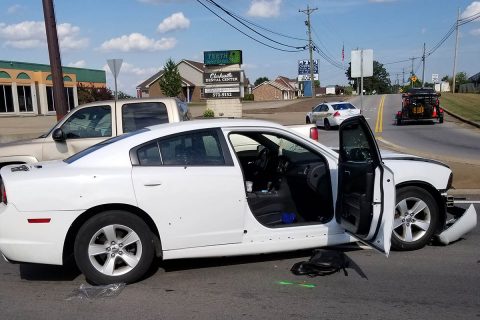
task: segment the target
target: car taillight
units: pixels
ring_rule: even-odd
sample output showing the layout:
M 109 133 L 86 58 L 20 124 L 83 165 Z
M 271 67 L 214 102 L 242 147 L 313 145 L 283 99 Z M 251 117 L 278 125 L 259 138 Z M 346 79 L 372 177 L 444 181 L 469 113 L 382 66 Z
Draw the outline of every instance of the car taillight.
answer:
M 5 204 L 7 204 L 7 198 L 6 189 L 2 181 L 0 179 L 0 188 L 1 202 Z
M 310 138 L 314 140 L 318 141 L 319 136 L 318 133 L 318 129 L 315 127 L 311 127 L 310 130 Z
M 340 116 L 340 115 L 339 111 L 336 111 L 333 115 L 333 117 L 337 117 Z
M 440 113 L 443 113 L 444 111 L 441 107 L 439 110 Z

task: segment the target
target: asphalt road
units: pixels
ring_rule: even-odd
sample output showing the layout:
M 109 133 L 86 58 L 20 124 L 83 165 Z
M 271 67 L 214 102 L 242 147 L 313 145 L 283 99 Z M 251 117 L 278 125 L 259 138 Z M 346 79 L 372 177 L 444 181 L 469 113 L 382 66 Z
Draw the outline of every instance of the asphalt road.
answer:
M 71 268 L 35 265 L 12 265 L 1 260 L 0 265 L 0 319 L 231 319 L 458 319 L 480 319 L 480 297 L 478 290 L 480 283 L 480 226 L 475 230 L 459 241 L 448 246 L 429 246 L 416 252 L 393 252 L 388 259 L 373 250 L 360 250 L 353 247 L 341 249 L 352 262 L 346 277 L 342 272 L 328 276 L 312 278 L 292 275 L 289 270 L 294 263 L 307 259 L 311 251 L 282 254 L 215 259 L 180 260 L 159 264 L 149 277 L 141 282 L 127 286 L 117 297 L 92 300 L 65 300 L 76 288 L 85 283 L 84 277 Z
M 92 300 L 65 299 L 86 281 L 74 268 L 37 265 L 12 265 L 0 260 L 0 319 L 249 319 L 480 319 L 480 296 L 477 291 L 480 286 L 480 227 L 478 226 L 463 239 L 446 247 L 432 245 L 415 252 L 393 252 L 388 259 L 373 250 L 360 250 L 354 246 L 341 249 L 352 262 L 347 276 L 340 272 L 329 276 L 313 278 L 295 276 L 288 271 L 294 263 L 308 259 L 310 251 L 268 255 L 215 259 L 177 260 L 158 264 L 145 280 L 126 287 L 117 297 Z M 382 129 L 377 135 L 392 143 L 405 143 L 412 148 L 416 146 L 428 151 L 473 160 L 479 160 L 478 149 L 471 151 L 471 142 L 479 141 L 476 131 L 449 122 L 439 125 L 418 124 L 401 127 L 391 125 L 397 96 L 385 96 Z M 382 96 L 365 97 L 365 115 L 374 130 L 377 124 L 378 109 Z M 338 131 L 321 131 L 320 139 L 325 145 L 338 145 Z M 453 135 L 444 148 L 431 143 L 431 129 L 435 139 L 446 139 Z M 480 195 L 468 196 L 473 201 L 480 201 Z M 466 137 L 473 132 L 473 141 Z M 480 213 L 480 204 L 475 207 Z M 456 142 L 463 139 L 461 146 Z
M 365 96 L 363 104 L 364 115 L 368 118 L 371 128 L 375 130 L 376 137 L 388 144 L 389 143 L 409 149 L 411 152 L 424 153 L 473 164 L 480 164 L 480 130 L 464 124 L 447 115 L 448 119 L 443 124 L 433 123 L 432 121 L 418 122 L 410 122 L 404 125 L 398 126 L 394 124 L 394 116 L 397 111 L 401 110 L 401 94 L 390 94 L 384 95 Z M 356 97 L 351 100 L 358 107 L 360 107 L 360 98 Z

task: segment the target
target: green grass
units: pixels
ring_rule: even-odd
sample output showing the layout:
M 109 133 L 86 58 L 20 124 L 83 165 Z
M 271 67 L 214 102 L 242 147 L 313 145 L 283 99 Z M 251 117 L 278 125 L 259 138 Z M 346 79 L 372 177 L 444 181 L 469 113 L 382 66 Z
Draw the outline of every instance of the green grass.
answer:
M 442 93 L 440 100 L 440 105 L 450 111 L 472 121 L 479 122 L 480 124 L 480 94 L 456 93 L 457 94 L 447 93 Z

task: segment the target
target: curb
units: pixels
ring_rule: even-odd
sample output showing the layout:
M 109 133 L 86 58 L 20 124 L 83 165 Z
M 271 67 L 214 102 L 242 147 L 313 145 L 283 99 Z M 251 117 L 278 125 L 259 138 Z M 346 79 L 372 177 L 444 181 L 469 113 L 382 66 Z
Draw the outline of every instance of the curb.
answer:
M 475 122 L 467 119 L 446 109 L 446 108 L 442 106 L 442 108 L 446 113 L 455 118 L 461 121 L 476 127 L 479 128 L 480 128 L 480 123 Z

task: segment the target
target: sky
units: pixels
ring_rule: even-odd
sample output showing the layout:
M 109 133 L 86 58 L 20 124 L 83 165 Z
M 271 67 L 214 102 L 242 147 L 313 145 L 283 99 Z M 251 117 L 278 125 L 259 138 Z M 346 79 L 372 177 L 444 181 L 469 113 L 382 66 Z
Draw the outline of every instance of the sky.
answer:
M 296 78 L 298 60 L 309 59 L 308 51 L 290 52 L 276 50 L 254 41 L 225 23 L 195 0 L 55 0 L 55 10 L 63 65 L 107 70 L 107 86 L 113 87 L 113 80 L 106 61 L 113 58 L 124 59 L 118 79 L 119 89 L 134 96 L 136 86 L 162 68 L 169 57 L 178 62 L 183 58 L 203 62 L 203 51 L 239 49 L 243 51 L 243 69 L 252 83 L 259 77 L 275 78 L 279 75 Z M 455 23 L 459 11 L 462 18 L 480 12 L 480 1 L 463 0 L 216 0 L 216 2 L 235 14 L 277 34 L 254 27 L 262 34 L 282 44 L 270 42 L 256 33 L 248 32 L 251 36 L 270 45 L 287 50 L 304 47 L 307 43 L 306 15 L 298 10 L 317 8 L 311 15 L 312 39 L 318 47 L 336 62 L 334 66 L 317 54 L 313 57 L 320 60 L 320 85 L 347 84 L 347 79 L 341 65 L 348 67 L 351 49 L 373 49 L 374 60 L 384 63 L 393 83 L 401 81 L 404 70 L 406 78 L 413 67 L 411 62 L 389 63 L 422 55 L 424 42 L 428 53 L 443 38 Z M 0 60 L 8 60 L 49 64 L 41 0 L 1 0 L 0 5 Z M 480 19 L 459 27 L 457 72 L 464 71 L 469 76 L 480 72 Z M 425 80 L 431 81 L 431 74 L 452 75 L 455 43 L 455 32 L 443 44 L 426 59 Z M 414 61 L 414 72 L 421 77 L 422 70 L 420 58 Z M 236 26 L 245 32 L 250 31 L 237 23 Z M 344 61 L 342 61 L 342 48 L 344 48 Z

